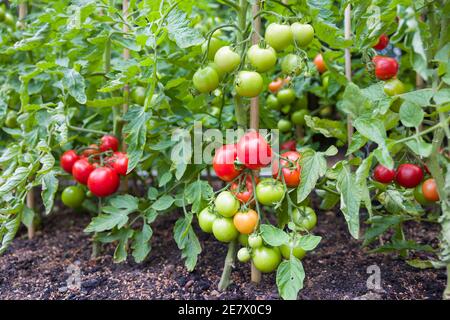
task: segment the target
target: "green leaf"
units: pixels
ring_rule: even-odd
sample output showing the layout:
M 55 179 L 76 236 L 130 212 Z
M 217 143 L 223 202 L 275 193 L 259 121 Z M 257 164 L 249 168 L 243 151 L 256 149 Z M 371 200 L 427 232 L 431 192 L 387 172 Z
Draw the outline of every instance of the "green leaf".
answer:
M 364 235 L 364 240 L 363 245 L 366 246 L 372 242 L 389 229 L 394 226 L 398 225 L 406 219 L 401 216 L 374 216 L 369 220 L 370 226 L 366 231 Z
M 332 137 L 336 138 L 345 143 L 347 139 L 346 128 L 345 124 L 341 121 L 337 121 L 328 119 L 324 119 L 317 117 L 313 117 L 306 115 L 304 118 L 306 122 L 306 125 L 316 132 L 320 133 L 326 137 Z
M 88 233 L 91 232 L 101 232 L 112 229 L 115 227 L 119 228 L 125 225 L 128 221 L 128 217 L 127 213 L 119 212 L 121 211 L 117 211 L 109 214 L 101 214 L 93 218 L 90 224 L 86 227 L 84 231 Z
M 19 228 L 22 216 L 22 214 L 20 213 L 13 216 L 8 220 L 7 221 L 2 223 L 1 225 L 0 232 L 1 243 L 0 250 L 0 254 L 2 254 L 8 247 L 11 243 Z
M 152 187 L 150 187 L 147 192 L 147 198 L 150 200 L 156 200 L 158 195 L 158 190 L 156 188 Z
M 50 171 L 41 178 L 42 188 L 41 195 L 45 209 L 45 213 L 48 214 L 50 213 L 53 207 L 54 203 L 55 196 L 58 189 L 59 182 L 57 178 L 55 177 L 55 173 L 52 171 Z
M 363 116 L 358 118 L 354 120 L 354 126 L 358 131 L 361 135 L 374 142 L 381 146 L 385 146 L 386 133 L 383 122 L 379 120 Z
M 198 256 L 201 252 L 201 246 L 196 235 L 191 226 L 192 220 L 192 214 L 187 214 L 186 216 L 177 220 L 174 227 L 174 238 L 176 242 L 179 249 L 182 250 L 182 258 L 186 259 L 185 264 L 189 272 L 194 269 L 197 262 Z
M 414 153 L 422 157 L 426 158 L 430 156 L 432 151 L 432 145 L 428 143 L 426 143 L 420 136 L 416 139 L 410 140 L 405 143 Z
M 292 256 L 289 260 L 282 261 L 277 270 L 276 281 L 279 293 L 282 298 L 286 300 L 296 300 L 299 292 L 303 287 L 304 277 L 305 279 L 305 274 L 301 261 Z
M 0 197 L 2 197 L 11 191 L 24 182 L 25 182 L 28 177 L 30 173 L 30 169 L 26 167 L 18 167 L 11 176 L 7 177 L 6 176 L 7 180 L 0 187 Z
M 119 242 L 115 250 L 113 257 L 115 263 L 118 263 L 126 261 L 128 253 L 127 251 L 128 245 L 128 241 L 133 235 L 134 231 L 131 229 L 122 229 L 120 230 L 119 230 L 117 235 L 118 235 Z
M 313 235 L 311 234 L 306 234 L 308 235 L 301 236 L 297 244 L 299 246 L 306 251 L 310 251 L 315 249 L 321 241 L 322 237 Z
M 413 102 L 405 101 L 401 106 L 399 112 L 400 119 L 403 125 L 407 127 L 419 127 L 419 126 L 422 122 L 424 117 L 424 113 L 421 107 L 415 103 Z
M 173 9 L 167 16 L 167 29 L 170 39 L 176 42 L 177 45 L 182 49 L 202 44 L 204 42 L 204 38 L 201 35 L 198 30 L 189 27 L 189 21 L 187 18 L 185 13 L 177 9 Z
M 399 95 L 399 97 L 405 101 L 415 104 L 419 106 L 428 106 L 430 103 L 432 97 L 433 97 L 434 93 L 433 89 L 420 89 L 422 90 L 418 90 L 409 92 Z
M 191 183 L 185 188 L 184 193 L 185 198 L 188 204 L 192 204 L 192 212 L 197 213 L 201 211 L 204 206 L 203 204 L 212 197 L 214 193 L 212 188 L 207 181 L 198 180 Z
M 347 222 L 348 228 L 350 233 L 355 239 L 359 239 L 359 231 L 360 227 L 359 222 L 359 213 L 361 194 L 358 186 L 353 175 L 350 170 L 348 166 L 343 166 L 338 176 L 338 179 L 336 185 L 337 190 L 341 193 L 341 201 L 340 208 Z
M 143 262 L 150 252 L 151 251 L 150 240 L 153 234 L 153 232 L 151 228 L 148 224 L 144 223 L 141 231 L 136 231 L 134 234 L 134 240 L 132 246 L 133 251 L 132 255 L 137 263 Z
M 73 69 L 66 69 L 64 73 L 63 72 L 62 84 L 67 91 L 77 102 L 81 104 L 85 104 L 87 100 L 85 89 L 86 87 L 84 79 L 78 72 Z
M 161 197 L 152 204 L 152 208 L 157 211 L 162 211 L 166 210 L 171 207 L 175 200 L 174 199 L 171 195 L 164 195 Z
M 159 187 L 165 186 L 165 185 L 171 181 L 172 177 L 172 173 L 170 171 L 166 171 L 168 172 L 163 173 L 159 180 Z
M 322 153 L 318 152 L 305 152 L 300 160 L 300 164 L 302 168 L 301 173 L 301 181 L 297 189 L 297 201 L 302 203 L 311 192 L 314 188 L 319 178 L 325 175 L 327 168 L 327 163 L 325 158 Z
M 344 93 L 341 108 L 343 112 L 352 116 L 352 118 L 356 118 L 364 114 L 371 113 L 372 109 L 372 105 L 370 101 L 363 93 L 357 85 L 351 82 L 346 86 Z
M 270 245 L 273 246 L 279 246 L 283 244 L 287 244 L 289 241 L 289 236 L 287 233 L 280 229 L 272 225 L 262 224 L 260 227 L 261 235 L 265 242 Z
M 123 131 L 126 137 L 125 140 L 128 146 L 127 148 L 127 152 L 129 160 L 128 169 L 128 173 L 132 171 L 138 164 L 142 157 L 146 142 L 147 136 L 147 128 L 146 124 L 150 117 L 150 115 L 145 112 L 144 108 L 140 107 L 131 107 L 127 113 L 125 114 L 124 119 L 127 122 L 124 127 Z

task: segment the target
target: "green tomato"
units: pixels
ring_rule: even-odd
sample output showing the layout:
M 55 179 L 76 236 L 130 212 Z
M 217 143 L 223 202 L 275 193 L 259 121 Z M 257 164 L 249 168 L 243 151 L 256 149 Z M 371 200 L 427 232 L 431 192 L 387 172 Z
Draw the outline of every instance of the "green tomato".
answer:
M 210 40 L 208 53 L 207 54 L 207 58 L 210 60 L 214 60 L 215 55 L 218 50 L 225 45 L 225 42 L 213 36 Z M 202 44 L 202 52 L 205 53 L 208 45 L 207 40 Z
M 5 9 L 1 4 L 0 6 L 0 22 L 3 22 L 5 18 Z
M 131 98 L 133 102 L 139 105 L 143 106 L 145 102 L 146 94 L 146 90 L 145 88 L 141 86 L 138 86 L 134 88 L 131 93 Z
M 325 90 L 328 88 L 329 84 L 329 75 L 327 74 L 328 75 L 324 75 L 322 78 L 322 85 Z
M 241 248 L 237 253 L 237 257 L 239 261 L 245 263 L 249 261 L 250 261 L 251 257 L 250 253 L 248 249 L 244 247 L 245 248 Z
M 264 247 L 260 247 L 253 250 L 253 255 L 252 260 L 256 268 L 263 273 L 267 273 L 275 271 L 281 261 L 281 256 L 280 251 L 274 248 Z
M 291 253 L 291 247 L 292 249 L 292 255 L 299 259 L 301 259 L 306 255 L 306 251 L 302 248 L 300 246 L 294 247 L 292 243 L 288 244 L 290 245 L 284 245 L 280 246 L 280 250 L 282 255 L 285 259 L 290 259 Z
M 85 193 L 81 187 L 77 186 L 68 186 L 70 187 L 66 187 L 62 193 L 61 197 L 62 201 L 67 207 L 74 208 L 79 208 L 82 204 L 85 198 Z
M 308 109 L 308 99 L 307 95 L 303 95 L 303 96 L 295 101 L 294 105 L 296 109 Z
M 383 88 L 386 95 L 390 96 L 394 96 L 405 93 L 406 91 L 404 84 L 399 80 L 397 79 L 392 79 L 385 82 Z
M 207 65 L 212 68 L 216 71 L 216 72 L 219 78 L 220 81 L 224 76 L 226 74 L 219 68 L 215 62 L 211 62 Z M 216 90 L 218 90 L 217 88 Z
M 233 219 L 229 218 L 217 218 L 213 223 L 212 230 L 214 235 L 216 239 L 222 242 L 229 242 L 237 238 L 239 234 L 239 233 L 235 226 L 234 227 Z
M 305 125 L 305 116 L 308 115 L 308 110 L 304 109 L 302 109 L 292 113 L 291 118 L 291 120 L 294 124 L 299 125 Z
M 256 187 L 256 196 L 258 201 L 262 204 L 268 206 L 273 206 L 284 198 L 285 192 L 282 182 L 272 178 L 265 178 L 258 183 Z
M 261 236 L 256 234 L 252 234 L 248 236 L 248 245 L 253 249 L 261 247 L 263 244 L 263 240 Z
M 286 48 L 293 43 L 293 34 L 291 29 L 289 25 L 283 25 L 275 23 L 271 23 L 266 29 L 265 34 L 265 40 L 267 44 L 276 50 L 280 51 Z
M 294 223 L 298 226 L 304 228 L 309 231 L 311 230 L 316 226 L 317 222 L 317 218 L 316 214 L 312 208 L 308 207 L 300 207 L 299 209 L 295 208 L 292 212 L 293 218 Z
M 230 46 L 224 46 L 219 49 L 216 53 L 214 57 L 214 61 L 215 63 L 222 72 L 227 73 L 225 72 L 230 72 L 234 70 L 239 66 L 241 59 L 238 53 L 234 52 L 231 48 Z
M 419 185 L 415 187 L 414 192 L 414 197 L 417 202 L 422 205 L 429 205 L 430 203 L 425 197 L 423 193 L 422 187 L 422 183 L 419 184 Z
M 249 236 L 248 234 L 239 234 L 238 239 L 239 243 L 243 246 L 248 246 L 249 244 L 249 240 L 248 242 Z
M 288 132 L 292 129 L 292 125 L 291 121 L 284 119 L 280 119 L 278 122 L 277 127 L 280 132 L 284 133 Z
M 235 214 L 239 209 L 239 202 L 231 192 L 227 191 L 222 191 L 217 197 L 215 200 L 215 204 L 217 212 L 221 215 L 225 217 L 231 217 L 235 215 Z
M 334 109 L 330 106 L 326 106 L 324 107 L 320 110 L 319 115 L 322 117 L 328 117 L 332 114 L 333 110 Z
M 284 105 L 281 109 L 281 111 L 283 114 L 287 114 L 289 113 L 291 109 L 291 105 L 289 103 L 288 105 Z
M 283 73 L 296 75 L 300 74 L 303 68 L 303 63 L 300 57 L 294 54 L 287 54 L 283 59 L 281 63 L 281 69 Z
M 211 208 L 207 207 L 206 207 L 199 213 L 198 218 L 199 225 L 202 231 L 203 231 L 207 233 L 212 233 L 212 229 L 213 223 L 217 218 L 217 216 L 212 212 Z
M 280 106 L 280 104 L 276 96 L 272 94 L 270 94 L 266 99 L 266 103 L 267 107 L 274 110 L 278 110 Z
M 285 89 L 281 89 L 277 94 L 277 98 L 280 104 L 283 105 L 291 104 L 295 99 L 296 98 L 295 91 L 291 88 L 287 88 Z
M 5 15 L 4 20 L 5 24 L 9 25 L 9 26 L 13 27 L 15 24 L 14 18 L 12 14 L 8 12 L 6 12 Z
M 259 73 L 251 71 L 240 71 L 236 78 L 235 85 L 235 89 L 238 95 L 245 97 L 255 97 L 259 95 L 263 89 L 263 79 Z
M 206 93 L 210 92 L 214 90 L 218 87 L 219 83 L 219 77 L 216 71 L 211 67 L 207 66 L 206 68 L 200 69 L 196 71 L 193 77 L 193 83 L 195 88 L 202 93 Z
M 293 34 L 294 40 L 297 45 L 301 47 L 305 47 L 306 46 L 313 40 L 314 36 L 314 30 L 312 26 L 308 24 L 303 24 L 296 22 L 291 25 L 291 29 Z
M 14 128 L 18 127 L 17 116 L 17 112 L 16 112 L 12 110 L 8 112 L 5 121 L 5 125 L 9 128 Z
M 256 44 L 251 46 L 247 52 L 247 56 L 251 65 L 259 72 L 263 72 L 267 71 L 271 69 L 275 66 L 277 59 L 276 51 L 271 47 L 262 48 Z

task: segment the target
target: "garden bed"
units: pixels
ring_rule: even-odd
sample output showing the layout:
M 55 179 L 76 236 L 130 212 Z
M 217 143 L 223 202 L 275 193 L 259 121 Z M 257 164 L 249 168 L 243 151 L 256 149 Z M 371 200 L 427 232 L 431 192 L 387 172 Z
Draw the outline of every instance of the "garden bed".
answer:
M 248 264 L 237 264 L 231 276 L 233 282 L 226 292 L 219 292 L 217 288 L 226 251 L 226 245 L 217 246 L 217 241 L 210 235 L 198 232 L 203 249 L 194 273 L 187 272 L 172 236 L 172 231 L 175 220 L 173 215 L 157 220 L 153 226 L 152 251 L 147 261 L 141 264 L 130 262 L 115 265 L 112 260 L 114 246 L 106 246 L 101 257 L 94 261 L 90 260 L 91 248 L 90 238 L 82 231 L 89 221 L 87 214 L 61 212 L 44 221 L 43 228 L 33 240 L 27 240 L 25 234 L 18 237 L 4 255 L 0 256 L 0 299 L 213 299 L 279 299 L 274 274 L 264 275 L 262 282 L 258 287 L 250 283 L 250 270 Z M 299 299 L 440 299 L 446 278 L 444 270 L 421 270 L 410 267 L 402 260 L 395 257 L 378 254 L 369 254 L 348 233 L 346 223 L 342 217 L 331 212 L 318 212 L 319 221 L 316 234 L 324 237 L 319 246 L 302 261 L 306 272 L 305 287 L 299 294 Z M 411 224 L 407 226 L 408 234 L 425 243 L 435 239 L 439 230 L 436 226 L 429 224 Z M 381 290 L 377 292 L 369 291 L 366 286 L 368 265 L 379 265 L 381 272 Z M 71 264 L 79 265 L 81 272 L 81 290 L 67 289 L 68 268 Z

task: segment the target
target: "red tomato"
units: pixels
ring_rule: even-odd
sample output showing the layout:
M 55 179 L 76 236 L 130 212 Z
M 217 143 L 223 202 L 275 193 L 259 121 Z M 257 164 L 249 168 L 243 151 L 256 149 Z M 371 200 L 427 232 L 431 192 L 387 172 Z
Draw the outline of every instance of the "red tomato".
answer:
M 258 132 L 254 131 L 249 131 L 241 137 L 237 145 L 237 156 L 240 161 L 249 169 L 256 170 L 266 166 L 271 163 L 272 155 L 272 150 L 270 146 L 265 139 Z
M 295 187 L 299 185 L 301 178 L 301 168 L 299 164 L 299 160 L 302 155 L 296 151 L 289 151 L 281 154 L 281 158 L 285 158 L 289 160 L 280 159 L 280 163 L 283 169 L 281 169 L 285 182 L 288 187 Z M 278 177 L 279 166 L 276 160 L 273 165 L 272 172 L 275 179 Z M 282 181 L 281 177 L 278 178 Z
M 101 138 L 100 149 L 100 151 L 103 152 L 110 150 L 113 150 L 114 152 L 118 151 L 119 145 L 119 140 L 115 137 L 111 135 L 106 135 Z
M 314 59 L 313 61 L 316 66 L 316 67 L 319 72 L 320 73 L 324 73 L 327 69 L 327 68 L 324 62 L 322 54 L 319 53 Z
M 377 50 L 382 50 L 386 48 L 389 42 L 389 39 L 387 35 L 386 34 L 382 34 L 379 38 L 379 39 L 378 43 L 374 46 L 372 47 Z
M 65 152 L 64 152 L 60 159 L 60 164 L 61 166 L 66 172 L 71 173 L 72 173 L 72 168 L 74 164 L 78 159 L 79 161 L 79 157 L 74 150 L 69 150 Z
M 271 93 L 276 93 L 280 90 L 284 83 L 282 82 L 284 82 L 281 78 L 277 78 L 277 79 L 272 81 L 268 86 L 269 91 L 273 92 Z
M 397 61 L 394 58 L 381 56 L 375 56 L 372 61 L 375 65 L 375 74 L 378 79 L 383 80 L 387 80 L 392 78 L 397 75 L 398 70 L 399 66 Z
M 389 169 L 381 165 L 377 165 L 375 169 L 374 170 L 373 176 L 376 181 L 387 184 L 393 181 L 396 173 L 394 169 Z
M 253 192 L 253 188 L 252 179 L 250 175 L 246 175 L 245 185 L 241 184 L 241 189 L 239 189 L 239 182 L 235 182 L 231 184 L 230 190 L 240 202 L 245 204 L 246 203 L 252 198 Z M 256 184 L 260 181 L 259 180 L 256 176 L 255 178 L 255 182 Z
M 99 197 L 105 197 L 110 195 L 114 193 L 118 190 L 120 184 L 120 180 L 118 174 L 114 169 L 107 167 L 99 167 L 94 170 L 89 176 L 87 183 L 89 190 L 95 195 Z
M 94 144 L 90 144 L 84 151 L 83 149 L 82 156 L 83 156 L 87 158 L 91 156 L 95 155 L 99 153 L 99 150 L 98 145 Z
M 72 174 L 75 180 L 82 184 L 86 185 L 89 177 L 92 172 L 95 168 L 86 158 L 82 158 L 74 163 L 72 170 Z
M 280 149 L 281 151 L 285 150 L 286 151 L 296 151 L 296 141 L 294 140 L 289 140 L 280 145 Z
M 422 191 L 424 196 L 426 200 L 431 202 L 435 202 L 440 200 L 435 179 L 431 178 L 426 180 L 425 180 L 422 185 Z
M 395 178 L 397 183 L 401 186 L 405 187 L 406 188 L 413 188 L 417 186 L 422 181 L 423 177 L 423 173 L 422 169 L 418 166 L 413 164 L 401 164 L 397 169 L 396 176 Z
M 242 170 L 236 169 L 235 163 L 237 156 L 237 148 L 236 144 L 227 144 L 229 145 L 224 145 L 216 150 L 215 155 L 213 159 L 213 168 L 217 176 L 221 179 L 228 182 L 233 180 L 239 175 Z
M 108 159 L 110 164 L 115 171 L 120 175 L 124 176 L 127 175 L 128 165 L 128 158 L 126 153 L 118 152 L 114 152 L 113 156 Z

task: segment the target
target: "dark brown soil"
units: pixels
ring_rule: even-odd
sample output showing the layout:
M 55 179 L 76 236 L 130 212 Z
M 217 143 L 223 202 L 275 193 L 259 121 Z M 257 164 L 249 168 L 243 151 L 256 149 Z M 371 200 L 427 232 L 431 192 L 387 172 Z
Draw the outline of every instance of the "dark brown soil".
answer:
M 114 264 L 111 257 L 115 248 L 107 246 L 97 261 L 90 261 L 91 246 L 90 237 L 82 232 L 90 218 L 83 214 L 61 213 L 45 221 L 43 229 L 33 240 L 27 240 L 24 234 L 16 239 L 4 255 L 0 257 L 0 299 L 279 299 L 273 274 L 263 276 L 262 284 L 255 286 L 250 283 L 250 269 L 248 264 L 237 264 L 232 274 L 233 282 L 226 292 L 218 292 L 217 286 L 221 273 L 226 250 L 226 246 L 215 241 L 212 236 L 198 232 L 203 248 L 196 270 L 190 273 L 185 270 L 179 251 L 172 237 L 172 230 L 176 216 L 164 217 L 154 224 L 153 249 L 147 262 L 140 264 L 133 263 L 131 256 L 128 263 Z M 306 257 L 303 262 L 306 273 L 305 287 L 299 295 L 299 299 L 440 299 L 446 279 L 444 270 L 420 270 L 410 267 L 394 256 L 370 254 L 349 236 L 343 217 L 330 213 L 320 212 L 316 233 L 322 236 L 323 240 L 317 249 Z M 418 239 L 425 243 L 437 235 L 438 230 L 435 226 L 414 224 L 407 227 L 409 234 L 427 238 Z M 367 267 L 375 264 L 381 269 L 381 291 L 373 292 L 367 289 Z M 68 288 L 69 268 L 72 264 L 80 267 L 81 273 L 81 289 Z

